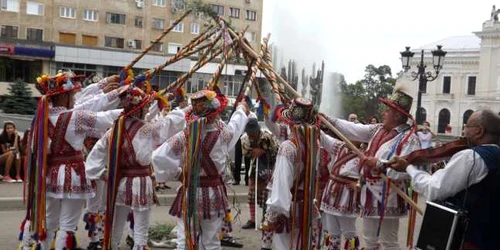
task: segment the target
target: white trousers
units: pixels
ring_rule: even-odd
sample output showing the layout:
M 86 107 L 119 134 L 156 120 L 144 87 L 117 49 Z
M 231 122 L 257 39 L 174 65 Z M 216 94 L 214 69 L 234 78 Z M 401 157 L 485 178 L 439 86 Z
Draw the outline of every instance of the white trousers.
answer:
M 363 220 L 363 235 L 367 250 L 375 249 L 379 246 L 378 241 L 384 250 L 396 250 L 401 249 L 398 242 L 399 218 L 384 218 L 381 226 L 380 233 L 380 237 L 377 237 L 377 233 L 379 222 L 379 218 L 366 218 L 366 216 Z
M 149 222 L 151 211 L 150 209 L 148 210 L 138 211 L 132 210 L 134 218 L 134 249 L 144 249 L 140 247 L 147 246 Z M 130 208 L 126 206 L 116 205 L 115 209 L 115 213 L 112 232 L 112 249 L 119 249 L 119 245 L 127 220 L 128 215 L 131 210 Z
M 294 237 L 293 241 L 291 239 L 291 234 L 289 233 L 274 233 L 272 242 L 274 246 L 274 249 L 284 249 L 288 250 L 289 249 L 295 249 L 295 244 L 297 240 L 298 234 L 297 232 L 294 232 Z M 293 242 L 293 248 L 292 247 L 292 242 Z
M 219 235 L 220 234 L 223 221 L 222 217 L 218 218 L 213 218 L 209 220 L 203 220 L 199 221 L 199 225 L 197 229 L 198 236 L 199 240 L 199 250 L 221 250 L 221 245 Z M 182 218 L 177 218 L 177 250 L 186 250 L 186 242 L 185 227 L 184 222 Z
M 87 212 L 95 215 L 100 214 L 102 219 L 98 222 L 96 222 L 96 230 L 90 237 L 90 242 L 97 242 L 103 238 L 104 227 L 103 220 L 104 222 L 104 217 L 106 202 L 106 188 L 105 184 L 107 184 L 102 180 L 95 180 L 96 185 L 95 192 L 95 197 L 86 199 L 86 208 Z
M 95 196 L 92 198 L 87 199 L 86 204 L 86 208 L 87 212 L 93 213 L 96 214 L 99 212 L 103 212 L 105 211 L 106 199 L 106 188 L 105 184 L 107 184 L 102 180 L 95 180 L 96 185 L 95 192 Z
M 333 215 L 325 213 L 322 214 L 325 218 L 325 227 L 331 237 L 334 236 L 338 236 L 343 235 L 345 239 L 351 238 L 356 236 L 357 235 L 356 230 L 356 217 L 346 217 Z
M 75 233 L 78 224 L 78 220 L 81 218 L 83 207 L 85 200 L 83 199 L 55 199 L 50 197 L 46 197 L 46 214 L 47 236 L 46 240 L 42 244 L 42 250 L 49 250 L 52 241 L 56 231 L 58 230 L 56 241 L 55 250 L 61 250 L 66 247 L 66 240 L 68 233 Z

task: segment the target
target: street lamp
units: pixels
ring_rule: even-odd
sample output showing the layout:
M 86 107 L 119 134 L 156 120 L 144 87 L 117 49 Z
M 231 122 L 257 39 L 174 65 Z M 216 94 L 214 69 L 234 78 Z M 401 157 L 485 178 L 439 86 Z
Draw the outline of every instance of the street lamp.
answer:
M 442 50 L 442 46 L 437 44 L 437 50 L 431 51 L 433 58 L 433 66 L 435 73 L 431 71 L 425 71 L 426 67 L 424 63 L 424 50 L 421 51 L 421 58 L 420 62 L 417 66 L 418 71 L 416 73 L 415 71 L 411 72 L 412 79 L 413 81 L 417 79 L 419 80 L 418 96 L 417 100 L 416 119 L 417 124 L 422 124 L 421 105 L 421 98 L 424 86 L 429 82 L 435 80 L 443 66 L 444 58 L 447 52 Z M 406 50 L 399 53 L 401 54 L 402 66 L 405 72 L 411 68 L 410 65 L 411 58 L 414 56 L 414 53 L 410 51 L 410 47 L 405 47 Z

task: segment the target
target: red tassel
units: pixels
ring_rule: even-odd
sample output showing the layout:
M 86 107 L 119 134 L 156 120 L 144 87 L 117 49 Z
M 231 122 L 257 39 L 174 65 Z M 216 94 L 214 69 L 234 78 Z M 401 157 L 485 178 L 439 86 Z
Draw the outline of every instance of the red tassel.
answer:
M 39 233 L 39 237 L 37 238 L 41 241 L 44 241 L 47 237 L 46 231 L 45 229 L 41 229 Z
M 66 245 L 66 246 L 65 250 L 72 250 L 76 248 L 76 240 L 73 232 L 67 232 Z

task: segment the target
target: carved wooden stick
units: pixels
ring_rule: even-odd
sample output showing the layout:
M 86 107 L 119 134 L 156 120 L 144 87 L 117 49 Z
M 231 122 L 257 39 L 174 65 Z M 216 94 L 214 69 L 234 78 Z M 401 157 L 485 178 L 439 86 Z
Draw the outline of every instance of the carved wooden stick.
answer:
M 138 55 L 133 61 L 128 64 L 125 68 L 132 68 L 143 56 L 147 54 L 150 49 L 164 37 L 180 22 L 188 15 L 191 13 L 191 10 L 188 10 L 180 17 L 174 21 L 171 26 L 164 31 L 163 31 L 161 35 L 156 38 L 149 46 L 142 50 L 141 54 Z

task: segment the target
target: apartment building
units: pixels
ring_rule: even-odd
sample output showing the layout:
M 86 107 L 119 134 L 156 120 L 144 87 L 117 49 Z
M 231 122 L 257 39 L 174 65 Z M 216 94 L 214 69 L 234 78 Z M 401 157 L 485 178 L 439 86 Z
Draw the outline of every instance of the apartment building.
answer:
M 43 72 L 53 74 L 60 69 L 70 69 L 79 74 L 107 76 L 116 73 L 135 57 L 157 37 L 166 28 L 183 13 L 188 1 L 178 0 L 0 0 L 0 82 L 11 82 L 19 78 L 27 82 L 34 82 L 36 76 Z M 261 36 L 263 0 L 206 0 L 202 2 L 212 5 L 212 9 L 230 21 L 232 26 L 239 30 L 249 26 L 245 36 L 257 50 Z M 142 59 L 133 68 L 138 72 L 154 67 L 164 62 L 181 47 L 205 29 L 206 20 L 196 15 L 189 15 L 180 23 Z M 223 85 L 225 93 L 233 97 L 242 79 L 247 66 L 231 63 L 223 73 Z M 157 86 L 164 87 L 190 68 L 195 62 L 195 58 L 182 60 L 164 69 L 156 79 Z M 205 85 L 218 63 L 214 62 L 204 67 L 192 77 L 188 84 L 188 92 L 196 91 Z

